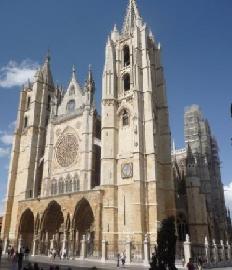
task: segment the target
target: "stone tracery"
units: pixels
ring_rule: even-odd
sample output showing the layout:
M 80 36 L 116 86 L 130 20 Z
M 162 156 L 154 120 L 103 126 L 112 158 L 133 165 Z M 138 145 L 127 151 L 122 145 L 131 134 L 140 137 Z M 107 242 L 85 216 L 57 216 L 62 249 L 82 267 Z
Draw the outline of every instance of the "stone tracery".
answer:
M 56 145 L 56 159 L 58 163 L 61 167 L 68 167 L 72 165 L 75 161 L 78 155 L 79 146 L 78 141 L 75 135 L 71 134 L 67 134 L 65 135 L 60 137 Z

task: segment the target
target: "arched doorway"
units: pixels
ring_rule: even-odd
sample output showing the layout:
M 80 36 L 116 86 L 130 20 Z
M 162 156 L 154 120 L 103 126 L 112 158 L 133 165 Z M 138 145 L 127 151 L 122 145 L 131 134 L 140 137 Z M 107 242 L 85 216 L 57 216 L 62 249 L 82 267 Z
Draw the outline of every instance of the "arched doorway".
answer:
M 20 240 L 22 240 L 22 244 L 23 246 L 29 248 L 31 251 L 33 241 L 34 231 L 34 216 L 31 210 L 29 209 L 28 209 L 23 212 L 23 213 L 20 220 L 19 233 L 18 237 L 19 237 Z
M 49 203 L 49 204 L 43 215 L 41 227 L 41 253 L 46 255 L 48 254 L 48 250 L 52 247 L 56 249 L 57 251 L 61 249 L 62 242 L 63 238 L 64 226 L 64 221 L 63 214 L 61 208 L 61 206 L 55 201 L 53 201 Z M 53 239 L 53 243 L 51 243 L 52 241 Z
M 74 240 L 74 255 L 78 256 L 80 255 L 81 247 L 81 240 L 82 240 L 84 235 L 85 235 L 87 243 L 87 253 L 89 256 L 93 255 L 94 247 L 95 232 L 94 231 L 94 217 L 92 209 L 88 201 L 84 198 L 80 201 L 79 201 L 75 209 L 74 217 L 73 218 Z

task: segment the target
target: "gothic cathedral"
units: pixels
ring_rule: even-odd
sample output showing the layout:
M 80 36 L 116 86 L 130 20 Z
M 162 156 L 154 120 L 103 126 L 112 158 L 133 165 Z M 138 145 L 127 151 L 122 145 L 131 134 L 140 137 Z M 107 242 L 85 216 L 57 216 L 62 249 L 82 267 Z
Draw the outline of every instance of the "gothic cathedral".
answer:
M 49 55 L 35 75 L 34 80 L 21 90 L 16 128 L 11 157 L 5 213 L 2 229 L 2 239 L 16 246 L 26 246 L 35 254 L 47 254 L 51 248 L 61 249 L 65 247 L 70 257 L 84 256 L 83 247 L 85 243 L 88 256 L 100 256 L 103 251 L 103 245 L 108 244 L 108 257 L 112 258 L 125 249 L 125 244 L 132 243 L 133 255 L 135 259 L 142 260 L 144 255 L 143 246 L 144 240 L 149 238 L 150 244 L 154 246 L 162 220 L 170 216 L 176 217 L 176 189 L 173 178 L 171 148 L 171 137 L 164 74 L 161 62 L 161 47 L 156 42 L 151 32 L 140 16 L 135 0 L 130 0 L 122 30 L 118 30 L 116 25 L 108 38 L 105 51 L 105 62 L 102 81 L 101 118 L 95 107 L 95 85 L 91 68 L 88 70 L 86 82 L 83 87 L 78 83 L 75 68 L 73 68 L 70 81 L 66 91 L 54 85 Z

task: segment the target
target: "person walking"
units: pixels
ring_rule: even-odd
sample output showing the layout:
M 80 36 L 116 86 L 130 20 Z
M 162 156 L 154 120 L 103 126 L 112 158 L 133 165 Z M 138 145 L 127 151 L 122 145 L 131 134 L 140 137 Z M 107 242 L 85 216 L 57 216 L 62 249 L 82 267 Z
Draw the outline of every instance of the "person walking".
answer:
M 193 263 L 193 259 L 191 258 L 190 258 L 188 263 L 187 264 L 187 269 L 190 270 L 195 270 L 195 267 Z
M 18 255 L 18 270 L 21 270 L 22 269 L 23 261 L 24 254 L 23 254 L 21 250 L 20 253 Z
M 11 269 L 13 270 L 17 270 L 18 268 L 18 252 L 14 252 L 14 253 L 11 257 L 11 263 L 12 261 Z
M 123 252 L 121 256 L 121 262 L 123 267 L 124 267 L 126 260 L 125 252 Z
M 0 245 L 0 262 L 1 264 L 2 254 L 2 247 Z
M 117 257 L 117 267 L 120 267 L 120 254 L 118 252 Z

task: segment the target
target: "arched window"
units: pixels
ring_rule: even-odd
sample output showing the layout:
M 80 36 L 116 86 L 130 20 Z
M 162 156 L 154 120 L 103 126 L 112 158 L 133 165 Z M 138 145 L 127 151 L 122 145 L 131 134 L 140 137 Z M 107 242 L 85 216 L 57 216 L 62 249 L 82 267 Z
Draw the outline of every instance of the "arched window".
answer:
M 56 195 L 57 193 L 57 183 L 55 179 L 52 181 L 51 190 L 51 195 Z
M 73 185 L 73 189 L 74 193 L 75 191 L 79 191 L 80 189 L 80 183 L 78 175 L 75 175 Z
M 28 119 L 27 115 L 24 119 L 24 127 L 25 129 L 28 125 Z
M 62 178 L 60 178 L 59 181 L 59 194 L 63 194 L 64 192 L 64 182 Z
M 129 125 L 129 115 L 127 111 L 125 110 L 123 110 L 122 117 L 122 125 L 125 126 Z
M 73 191 L 72 188 L 72 180 L 70 178 L 69 183 L 69 192 L 71 193 Z
M 30 95 L 27 100 L 27 110 L 31 109 L 30 108 L 30 106 L 31 100 Z
M 124 67 L 131 65 L 130 64 L 130 49 L 128 45 L 125 45 L 123 49 L 124 59 Z
M 75 87 L 76 86 L 72 85 L 69 92 L 69 96 L 75 95 Z
M 75 100 L 70 100 L 67 104 L 66 109 L 68 113 L 69 111 L 69 113 L 74 111 L 75 109 Z
M 47 110 L 49 110 L 50 112 L 51 106 L 51 96 L 49 94 L 48 97 Z
M 123 78 L 124 84 L 124 91 L 129 91 L 130 89 L 130 76 L 127 72 L 127 74 L 125 74 Z

